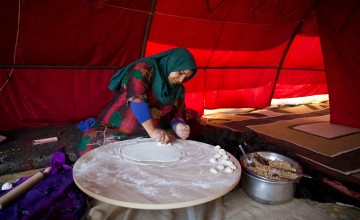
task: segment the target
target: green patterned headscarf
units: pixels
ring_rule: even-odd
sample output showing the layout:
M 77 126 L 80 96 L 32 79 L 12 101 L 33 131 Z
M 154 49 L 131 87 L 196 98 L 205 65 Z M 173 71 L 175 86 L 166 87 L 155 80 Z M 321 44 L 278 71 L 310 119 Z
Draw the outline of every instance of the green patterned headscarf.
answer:
M 194 73 L 192 77 L 196 74 L 196 65 L 195 60 L 192 54 L 185 48 L 176 48 L 161 53 L 138 60 L 119 70 L 113 75 L 109 85 L 109 89 L 113 91 L 117 90 L 122 79 L 126 75 L 128 70 L 135 64 L 141 62 L 145 62 L 149 63 L 152 67 L 154 72 L 154 78 L 152 88 L 160 102 L 164 104 L 171 104 L 176 102 L 179 97 L 184 97 L 185 88 L 181 85 L 170 85 L 168 78 L 169 74 L 174 71 L 180 71 L 188 69 L 193 69 Z

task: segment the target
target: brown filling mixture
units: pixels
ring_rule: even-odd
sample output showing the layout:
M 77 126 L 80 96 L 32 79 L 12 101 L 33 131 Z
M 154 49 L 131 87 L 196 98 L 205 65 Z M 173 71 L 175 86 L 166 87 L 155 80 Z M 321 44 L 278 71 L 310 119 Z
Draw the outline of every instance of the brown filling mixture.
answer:
M 297 179 L 300 176 L 296 173 L 296 169 L 291 163 L 275 159 L 276 160 L 271 160 L 263 157 L 257 153 L 250 155 L 250 160 L 254 161 L 255 167 L 253 167 L 247 166 L 245 157 L 241 159 L 244 161 L 242 161 L 244 165 L 245 165 L 247 170 L 260 176 L 273 180 L 282 180 L 289 181 Z

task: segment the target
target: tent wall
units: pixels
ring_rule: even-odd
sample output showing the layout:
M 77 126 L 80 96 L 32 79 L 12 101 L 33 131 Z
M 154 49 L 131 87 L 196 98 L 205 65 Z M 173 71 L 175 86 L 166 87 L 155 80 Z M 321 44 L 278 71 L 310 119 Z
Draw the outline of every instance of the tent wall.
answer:
M 358 43 L 352 35 L 359 36 L 354 27 L 359 24 L 357 11 L 349 10 L 358 18 L 348 22 L 349 34 L 347 38 L 339 40 L 334 33 L 328 30 L 323 14 L 331 13 L 341 1 L 335 1 L 329 9 L 323 1 L 303 0 L 282 1 L 224 0 L 193 0 L 183 1 L 161 0 L 121 0 L 23 0 L 19 1 L 3 0 L 0 4 L 0 87 L 0 130 L 7 130 L 51 124 L 76 123 L 89 117 L 96 117 L 112 96 L 107 87 L 110 78 L 116 69 L 145 55 L 149 55 L 175 47 L 188 47 L 195 57 L 200 70 L 194 79 L 185 84 L 187 90 L 186 101 L 187 106 L 201 112 L 205 109 L 232 107 L 249 107 L 260 108 L 268 106 L 273 98 L 288 98 L 328 93 L 328 87 L 333 90 L 329 91 L 333 121 L 340 124 L 349 124 L 360 127 L 360 119 L 353 114 L 360 111 L 359 90 L 352 87 L 337 85 L 338 76 L 347 83 L 354 84 L 352 77 L 358 77 L 359 68 L 358 55 Z M 333 108 L 333 104 L 338 106 L 351 103 L 353 107 L 351 111 L 344 108 Z M 345 61 L 336 50 L 346 43 L 341 55 L 350 57 Z M 351 96 L 343 100 L 347 90 L 351 90 Z M 337 42 L 338 47 L 334 49 L 333 40 Z M 350 62 L 352 76 L 347 69 Z M 350 3 L 345 6 L 350 8 L 355 6 Z M 321 36 L 325 40 L 319 38 L 318 24 Z M 349 77 L 341 77 L 347 73 Z
M 359 39 L 360 35 L 360 1 L 356 0 L 351 0 L 343 2 L 337 1 L 330 1 L 322 0 L 318 2 L 316 9 L 318 13 L 319 29 L 321 44 L 323 49 L 327 81 L 329 88 L 329 96 L 331 108 L 331 123 L 340 124 L 356 127 L 360 127 L 360 89 L 359 85 L 360 79 L 360 43 Z

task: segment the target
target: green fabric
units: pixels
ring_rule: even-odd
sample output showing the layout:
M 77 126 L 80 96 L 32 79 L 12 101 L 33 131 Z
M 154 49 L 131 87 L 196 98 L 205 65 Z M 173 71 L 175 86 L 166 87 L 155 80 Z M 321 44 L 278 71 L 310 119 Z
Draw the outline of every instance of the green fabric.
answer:
M 113 91 L 118 90 L 120 82 L 124 82 L 125 77 L 128 71 L 131 67 L 137 63 L 141 62 L 145 62 L 149 63 L 152 67 L 154 71 L 154 78 L 152 88 L 160 102 L 164 104 L 171 104 L 176 102 L 179 98 L 184 96 L 185 89 L 184 89 L 183 85 L 170 85 L 168 78 L 169 74 L 174 71 L 180 71 L 188 69 L 192 69 L 195 71 L 192 77 L 196 74 L 196 65 L 195 60 L 192 54 L 185 48 L 176 48 L 161 53 L 138 60 L 119 70 L 113 75 L 109 85 L 109 89 Z
M 109 124 L 112 126 L 117 127 L 122 123 L 123 119 L 123 118 L 120 113 L 120 112 L 117 111 L 113 113 L 110 118 Z
M 86 150 L 87 146 L 87 144 L 89 144 L 91 140 L 91 137 L 87 135 L 81 138 L 79 144 L 78 142 L 77 150 L 84 152 Z

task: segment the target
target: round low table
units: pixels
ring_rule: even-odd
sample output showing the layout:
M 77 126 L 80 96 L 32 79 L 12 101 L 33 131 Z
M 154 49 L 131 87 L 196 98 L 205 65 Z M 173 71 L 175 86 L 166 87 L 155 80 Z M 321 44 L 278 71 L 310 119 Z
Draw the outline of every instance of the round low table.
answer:
M 241 167 L 238 161 L 230 154 L 226 152 L 226 154 L 236 167 L 231 173 L 227 173 L 220 169 L 216 174 L 210 172 L 210 168 L 216 168 L 224 163 L 224 161 L 210 162 L 209 160 L 219 153 L 220 150 L 211 145 L 199 142 L 186 140 L 177 139 L 171 144 L 181 152 L 181 158 L 175 161 L 165 162 L 149 161 L 145 162 L 129 159 L 122 154 L 122 148 L 147 143 L 150 149 L 157 142 L 149 138 L 137 138 L 104 145 L 89 152 L 84 155 L 77 160 L 73 168 L 73 175 L 76 185 L 84 192 L 90 196 L 104 202 L 119 206 L 140 209 L 171 209 L 187 207 L 189 218 L 194 220 L 194 215 L 192 206 L 204 203 L 218 198 L 229 192 L 238 184 L 241 174 Z

